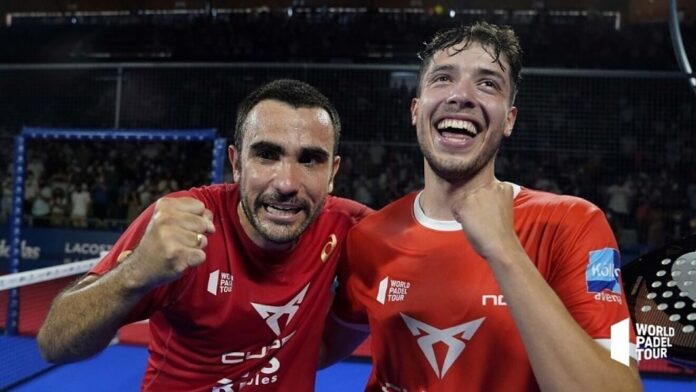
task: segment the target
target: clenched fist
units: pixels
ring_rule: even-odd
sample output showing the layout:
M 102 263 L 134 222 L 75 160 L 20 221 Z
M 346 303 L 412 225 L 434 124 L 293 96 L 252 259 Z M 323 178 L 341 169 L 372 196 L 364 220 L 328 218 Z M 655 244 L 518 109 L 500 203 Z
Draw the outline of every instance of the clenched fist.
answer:
M 455 218 L 461 225 L 469 241 L 475 250 L 484 258 L 489 261 L 497 257 L 505 254 L 506 250 L 519 245 L 519 241 L 514 230 L 513 221 L 513 190 L 510 183 L 494 181 L 486 185 L 469 192 L 463 192 L 457 196 L 451 207 L 452 212 Z
M 180 198 L 163 198 L 157 201 L 151 219 L 139 244 L 134 251 L 133 256 L 124 261 L 131 264 L 132 278 L 137 280 L 142 287 L 152 288 L 177 279 L 187 268 L 201 264 L 207 256 L 203 250 L 207 245 L 206 233 L 214 233 L 213 217 L 211 211 L 207 209 L 201 201 L 188 197 Z

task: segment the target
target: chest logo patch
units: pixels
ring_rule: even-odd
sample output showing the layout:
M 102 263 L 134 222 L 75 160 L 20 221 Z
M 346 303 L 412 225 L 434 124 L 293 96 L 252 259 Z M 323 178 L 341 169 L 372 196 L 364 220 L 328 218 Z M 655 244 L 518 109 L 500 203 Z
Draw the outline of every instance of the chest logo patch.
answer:
M 280 335 L 281 331 L 279 323 L 280 318 L 284 315 L 288 315 L 284 325 L 287 325 L 292 320 L 304 298 L 309 287 L 308 283 L 297 295 L 284 305 L 278 306 L 274 306 L 255 303 L 250 303 L 254 308 L 265 321 L 271 330 L 278 336 Z
M 210 294 L 215 295 L 219 293 L 229 293 L 232 291 L 233 283 L 233 276 L 229 273 L 224 272 L 220 272 L 220 270 L 215 270 L 209 274 L 209 277 L 207 286 L 207 290 Z
M 484 317 L 444 329 L 439 329 L 428 324 L 413 318 L 401 312 L 400 314 L 412 335 L 418 337 L 417 342 L 424 355 L 438 377 L 442 379 L 466 347 L 465 341 L 469 341 L 473 336 L 485 319 Z M 443 362 L 440 366 L 436 357 L 434 347 L 436 343 L 444 343 L 447 347 L 447 352 Z
M 411 283 L 407 281 L 403 281 L 389 278 L 390 277 L 386 277 L 380 282 L 376 299 L 379 303 L 384 304 L 387 302 L 400 302 L 405 300 L 409 289 L 411 287 Z

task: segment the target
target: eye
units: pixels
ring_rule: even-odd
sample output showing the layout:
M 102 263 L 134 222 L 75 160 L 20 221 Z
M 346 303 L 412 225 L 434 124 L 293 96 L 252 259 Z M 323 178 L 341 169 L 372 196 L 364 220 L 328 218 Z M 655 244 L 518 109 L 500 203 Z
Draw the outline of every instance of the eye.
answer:
M 438 74 L 440 75 L 435 75 L 432 80 L 433 83 L 444 82 L 446 82 L 451 81 L 451 77 L 449 75 L 443 74 Z
M 278 160 L 279 156 L 278 152 L 276 151 L 264 149 L 265 150 L 260 150 L 254 155 L 258 158 L 265 161 L 273 161 Z
M 327 161 L 328 157 L 324 153 L 309 151 L 311 152 L 305 152 L 300 155 L 297 162 L 306 166 L 313 166 L 321 164 Z
M 492 80 L 483 80 L 482 83 L 483 86 L 493 88 L 497 88 L 497 84 Z
M 317 164 L 318 163 L 316 159 L 310 157 L 307 157 L 300 159 L 299 162 L 300 163 L 307 166 L 312 166 Z

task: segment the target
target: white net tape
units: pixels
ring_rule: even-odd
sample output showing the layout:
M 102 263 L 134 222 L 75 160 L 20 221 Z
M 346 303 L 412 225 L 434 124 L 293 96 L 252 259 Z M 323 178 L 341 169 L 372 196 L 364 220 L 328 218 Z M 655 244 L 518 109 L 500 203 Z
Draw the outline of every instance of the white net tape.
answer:
M 76 275 L 86 272 L 99 262 L 100 258 L 95 258 L 77 262 L 38 269 L 0 276 L 0 291 L 7 290 L 28 285 L 68 276 Z

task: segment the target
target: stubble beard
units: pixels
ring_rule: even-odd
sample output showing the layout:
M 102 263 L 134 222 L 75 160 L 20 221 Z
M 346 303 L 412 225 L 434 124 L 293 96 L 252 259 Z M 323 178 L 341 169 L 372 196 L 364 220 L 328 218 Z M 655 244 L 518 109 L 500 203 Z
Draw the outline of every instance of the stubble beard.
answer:
M 295 242 L 316 218 L 323 207 L 325 199 L 318 204 L 314 210 L 304 207 L 304 211 L 309 216 L 303 221 L 293 230 L 291 225 L 284 226 L 269 222 L 265 225 L 257 216 L 258 215 L 254 212 L 264 208 L 260 197 L 254 201 L 252 209 L 250 200 L 243 196 L 246 193 L 240 188 L 240 200 L 243 212 L 254 229 L 264 240 L 278 244 L 285 244 Z M 278 195 L 273 197 L 279 199 Z
M 458 183 L 465 182 L 473 178 L 490 162 L 495 158 L 502 142 L 502 131 L 497 133 L 497 140 L 494 140 L 494 145 L 488 148 L 484 148 L 483 151 L 476 156 L 473 161 L 469 161 L 463 162 L 455 158 L 437 157 L 433 150 L 434 148 L 431 139 L 430 130 L 422 124 L 422 129 L 427 129 L 427 132 L 417 132 L 418 143 L 422 153 L 432 171 L 439 177 L 451 183 Z M 475 137 L 482 137 L 481 134 Z

